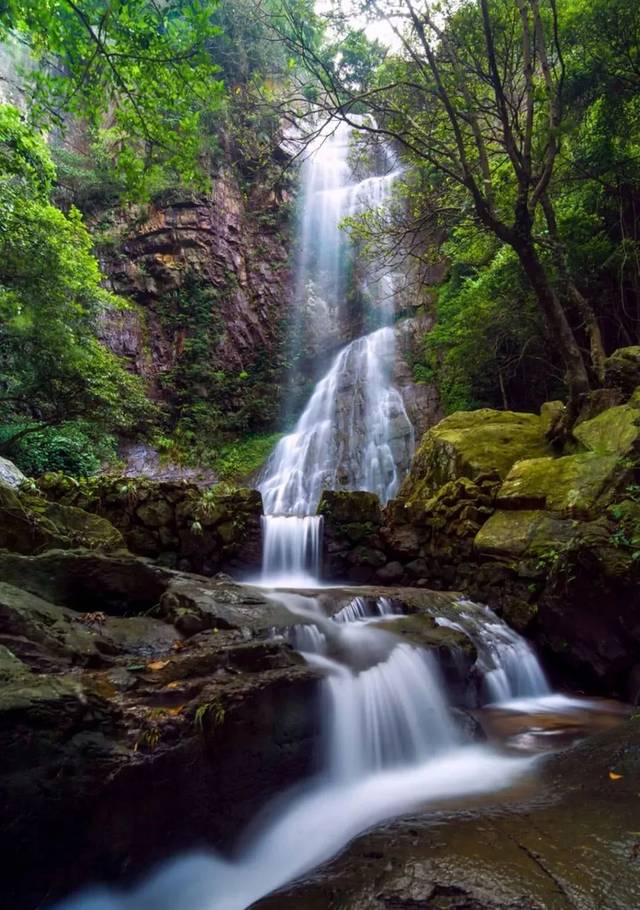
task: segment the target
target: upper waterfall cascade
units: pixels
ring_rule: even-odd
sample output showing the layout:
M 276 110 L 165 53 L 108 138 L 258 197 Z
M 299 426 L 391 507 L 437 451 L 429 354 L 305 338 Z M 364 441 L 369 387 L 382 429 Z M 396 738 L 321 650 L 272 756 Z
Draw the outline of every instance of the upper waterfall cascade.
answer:
M 265 527 L 264 571 L 267 575 L 285 580 L 288 574 L 299 578 L 303 566 L 312 578 L 316 568 L 309 563 L 309 525 L 294 521 L 314 515 L 323 489 L 364 490 L 376 493 L 384 504 L 395 494 L 415 449 L 414 431 L 393 378 L 396 351 L 393 327 L 395 279 L 392 268 L 369 261 L 359 264 L 359 279 L 352 278 L 368 300 L 376 330 L 349 343 L 336 355 L 326 375 L 317 384 L 292 433 L 281 439 L 268 461 L 259 484 L 266 518 Z M 302 224 L 298 262 L 297 294 L 299 307 L 306 307 L 311 299 L 314 318 L 326 326 L 339 324 L 348 291 L 348 261 L 355 251 L 348 231 L 340 227 L 343 219 L 370 210 L 386 210 L 390 204 L 391 189 L 398 172 L 390 152 L 385 152 L 384 172 L 357 181 L 350 160 L 355 132 L 345 125 L 333 126 L 331 132 L 321 136 L 302 168 Z M 288 516 L 292 521 L 273 526 L 269 516 Z M 279 533 L 287 536 L 286 543 L 275 542 Z

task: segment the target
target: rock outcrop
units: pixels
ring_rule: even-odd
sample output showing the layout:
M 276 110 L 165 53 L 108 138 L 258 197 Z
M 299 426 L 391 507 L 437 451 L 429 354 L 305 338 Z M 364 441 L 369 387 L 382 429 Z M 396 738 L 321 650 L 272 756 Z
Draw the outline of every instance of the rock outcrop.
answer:
M 285 339 L 281 328 L 291 306 L 287 240 L 287 191 L 267 192 L 256 186 L 248 197 L 230 173 L 222 173 L 214 181 L 210 195 L 177 196 L 171 192 L 147 206 L 101 214 L 101 222 L 95 226 L 102 264 L 114 290 L 136 304 L 127 309 L 112 310 L 105 315 L 100 330 L 101 338 L 112 351 L 128 360 L 132 369 L 150 380 L 155 397 L 166 400 L 171 391 L 162 389 L 162 376 L 177 366 L 184 354 L 188 334 L 179 295 L 189 297 L 194 286 L 203 287 L 216 299 L 210 317 L 219 327 L 208 368 L 233 376 L 265 368 L 262 379 L 277 396 L 281 349 Z M 211 320 L 203 328 L 213 329 Z
M 111 523 L 103 518 L 70 505 L 52 502 L 28 492 L 22 492 L 0 483 L 0 547 L 23 553 L 37 553 L 47 549 L 86 546 L 107 551 L 124 547 L 123 537 Z

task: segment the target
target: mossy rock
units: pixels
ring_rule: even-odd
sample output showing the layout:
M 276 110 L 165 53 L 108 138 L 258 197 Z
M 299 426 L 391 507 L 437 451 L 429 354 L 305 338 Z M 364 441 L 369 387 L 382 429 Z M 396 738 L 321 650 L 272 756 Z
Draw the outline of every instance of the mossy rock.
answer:
M 640 437 L 640 408 L 630 403 L 609 408 L 590 420 L 584 421 L 574 428 L 573 435 L 590 451 L 604 455 L 626 455 L 632 453 L 637 448 Z
M 617 349 L 605 362 L 605 381 L 608 386 L 620 388 L 626 395 L 631 395 L 640 384 L 640 346 L 636 345 Z
M 509 626 L 522 634 L 526 632 L 537 617 L 538 611 L 537 605 L 521 599 L 513 598 L 507 598 L 503 606 L 502 616 Z
M 461 631 L 444 626 L 439 625 L 434 616 L 416 613 L 379 623 L 376 627 L 384 629 L 411 643 L 421 647 L 440 649 L 452 652 L 461 652 L 468 656 L 472 663 L 477 657 L 476 648 L 470 638 Z
M 379 525 L 381 518 L 381 508 L 379 498 L 374 493 L 359 491 L 324 491 L 319 502 L 318 513 L 338 525 L 353 525 L 368 526 Z
M 521 460 L 514 464 L 498 493 L 497 506 L 503 509 L 539 509 L 571 516 L 589 517 L 594 510 L 606 501 L 626 472 L 624 464 L 617 455 L 602 455 L 591 452 L 557 458 L 537 458 Z
M 552 517 L 542 510 L 517 510 L 513 511 L 497 510 L 478 532 L 474 541 L 474 550 L 485 556 L 520 558 L 525 556 L 532 557 L 542 556 L 552 548 L 559 548 L 569 543 L 574 536 L 577 523 L 569 519 L 560 519 Z
M 38 497 L 24 494 L 0 484 L 0 547 L 8 550 L 26 554 L 41 552 L 53 548 L 71 548 L 80 546 L 108 551 L 124 548 L 124 540 L 118 530 L 105 519 L 74 507 L 46 501 Z
M 170 525 L 173 521 L 174 517 L 174 511 L 169 503 L 163 499 L 155 499 L 141 503 L 136 510 L 136 515 L 143 525 L 149 528 L 154 529 Z
M 440 487 L 461 477 L 475 480 L 484 475 L 494 475 L 502 479 L 506 477 L 513 464 L 522 458 L 549 455 L 551 451 L 545 437 L 543 421 L 538 415 L 486 409 L 470 412 L 460 412 L 447 417 L 424 435 L 409 474 L 400 491 L 399 497 L 409 506 L 425 507 L 427 502 Z
M 29 676 L 31 672 L 28 666 L 24 663 L 8 648 L 0 644 L 0 685 L 3 686 L 16 682 L 25 681 Z

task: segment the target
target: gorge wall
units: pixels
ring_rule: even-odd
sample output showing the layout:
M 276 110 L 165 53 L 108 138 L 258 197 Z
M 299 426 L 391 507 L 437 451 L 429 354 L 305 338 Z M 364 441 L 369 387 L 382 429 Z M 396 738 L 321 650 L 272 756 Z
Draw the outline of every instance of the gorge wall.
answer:
M 284 325 L 292 304 L 288 264 L 288 191 L 242 188 L 237 178 L 225 172 L 215 179 L 209 195 L 166 194 L 148 205 L 109 211 L 94 220 L 93 228 L 102 264 L 113 290 L 133 303 L 130 308 L 106 312 L 100 327 L 101 339 L 110 349 L 127 360 L 133 370 L 148 380 L 151 396 L 171 409 L 190 404 L 187 384 L 192 381 L 191 398 L 216 407 L 221 416 L 238 414 L 238 429 L 260 429 L 274 422 L 282 366 Z

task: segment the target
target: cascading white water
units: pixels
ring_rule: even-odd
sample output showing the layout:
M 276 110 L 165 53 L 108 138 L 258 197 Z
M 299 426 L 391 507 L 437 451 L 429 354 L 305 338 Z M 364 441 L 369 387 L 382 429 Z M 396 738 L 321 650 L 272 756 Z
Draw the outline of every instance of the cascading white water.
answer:
M 542 668 L 535 653 L 523 637 L 519 635 L 500 619 L 488 607 L 462 601 L 459 622 L 442 618 L 437 621 L 441 624 L 463 632 L 474 642 L 478 650 L 478 663 L 482 672 L 487 702 L 502 703 L 516 698 L 541 697 L 549 695 L 551 691 Z
M 397 611 L 391 599 L 387 597 L 379 597 L 374 600 L 365 597 L 357 596 L 346 605 L 334 614 L 332 618 L 334 622 L 342 623 L 370 619 L 374 617 L 378 617 L 382 618 L 397 615 Z
M 375 627 L 377 618 L 394 614 L 393 604 L 384 597 L 372 606 L 357 599 L 332 618 L 324 614 L 318 600 L 288 593 L 277 598 L 306 622 L 293 629 L 293 639 L 307 661 L 323 672 L 323 767 L 301 796 L 299 789 L 279 799 L 252 831 L 234 862 L 197 854 L 170 864 L 133 894 L 123 898 L 103 890 L 65 905 L 64 910 L 180 910 L 244 910 L 263 896 L 330 858 L 358 833 L 389 816 L 450 798 L 494 791 L 511 784 L 531 763 L 531 759 L 505 756 L 486 746 L 466 744 L 452 721 L 438 667 L 429 654 Z
M 263 547 L 263 563 L 268 569 L 270 583 L 277 585 L 302 587 L 315 585 L 320 573 L 322 516 L 305 516 L 276 515 L 262 517 Z
M 317 568 L 304 560 L 309 553 L 309 534 L 321 535 L 320 524 L 311 532 L 311 525 L 323 489 L 363 490 L 375 492 L 384 504 L 395 494 L 415 448 L 414 432 L 398 389 L 394 386 L 395 334 L 389 323 L 393 317 L 393 274 L 370 261 L 361 271 L 380 328 L 347 344 L 337 355 L 325 376 L 319 381 L 293 431 L 280 440 L 265 467 L 259 484 L 265 512 L 263 566 L 265 581 L 281 583 L 290 575 L 317 575 Z M 298 276 L 298 306 L 304 308 L 311 297 L 315 317 L 324 320 L 317 332 L 330 338 L 331 327 L 338 326 L 346 293 L 345 264 L 354 247 L 348 233 L 340 228 L 343 219 L 369 210 L 387 207 L 397 170 L 355 181 L 349 161 L 354 132 L 343 124 L 322 135 L 303 167 L 303 214 Z M 280 522 L 283 516 L 302 521 Z M 388 168 L 394 165 L 387 151 Z

